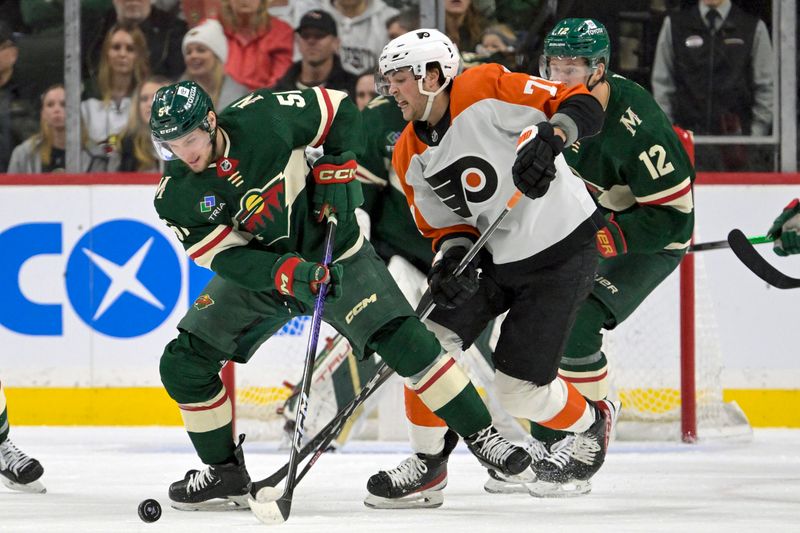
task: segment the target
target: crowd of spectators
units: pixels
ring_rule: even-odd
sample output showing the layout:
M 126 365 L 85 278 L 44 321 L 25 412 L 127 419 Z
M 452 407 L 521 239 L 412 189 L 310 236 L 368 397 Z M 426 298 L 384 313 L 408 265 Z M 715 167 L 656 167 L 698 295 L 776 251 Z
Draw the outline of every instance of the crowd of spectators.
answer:
M 321 85 L 347 92 L 362 109 L 375 95 L 373 73 L 382 47 L 391 39 L 420 27 L 419 0 L 81 0 L 82 93 L 80 105 L 83 135 L 82 171 L 159 171 L 159 163 L 148 141 L 149 102 L 156 88 L 180 79 L 194 80 L 209 93 L 219 110 L 255 89 L 294 90 Z M 610 30 L 614 52 L 610 69 L 631 78 L 650 89 L 673 122 L 700 135 L 768 135 L 772 134 L 776 70 L 768 27 L 770 3 L 721 0 L 444 0 L 444 30 L 461 50 L 464 68 L 487 62 L 500 63 L 509 69 L 537 75 L 542 38 L 558 19 L 575 16 L 596 18 Z M 50 172 L 64 168 L 63 0 L 0 0 L 0 172 Z M 698 168 L 710 170 L 754 170 L 754 154 L 737 146 L 723 145 L 699 150 Z M 769 158 L 759 160 L 771 171 Z

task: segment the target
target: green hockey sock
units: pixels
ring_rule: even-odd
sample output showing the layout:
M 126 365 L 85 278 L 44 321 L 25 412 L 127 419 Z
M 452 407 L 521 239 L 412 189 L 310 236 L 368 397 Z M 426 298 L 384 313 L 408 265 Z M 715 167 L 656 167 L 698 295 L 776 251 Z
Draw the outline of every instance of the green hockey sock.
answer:
M 232 422 L 221 427 L 207 432 L 187 432 L 198 455 L 204 464 L 220 464 L 229 462 L 233 456 L 236 444 L 233 439 L 232 426 Z
M 531 427 L 530 434 L 535 438 L 545 444 L 548 449 L 555 443 L 566 437 L 570 433 L 562 431 L 551 429 L 531 421 Z

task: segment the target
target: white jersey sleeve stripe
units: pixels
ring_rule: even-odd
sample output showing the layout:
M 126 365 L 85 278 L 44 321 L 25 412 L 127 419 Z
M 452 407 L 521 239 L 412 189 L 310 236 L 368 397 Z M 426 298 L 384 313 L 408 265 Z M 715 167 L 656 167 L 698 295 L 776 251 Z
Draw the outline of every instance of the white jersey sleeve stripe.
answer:
M 691 212 L 693 208 L 693 197 L 691 189 L 691 182 L 688 177 L 679 184 L 657 193 L 641 197 L 636 197 L 637 203 L 648 205 L 664 205 L 672 207 L 682 212 L 687 213 Z
M 219 253 L 226 249 L 238 246 L 244 246 L 248 244 L 249 240 L 242 234 L 233 230 L 230 226 L 219 225 L 203 239 L 186 250 L 191 259 L 198 265 L 209 269 L 214 257 Z
M 314 91 L 317 97 L 317 101 L 321 117 L 320 123 L 316 135 L 308 145 L 316 148 L 324 144 L 339 106 L 342 100 L 347 97 L 346 93 L 334 90 L 328 90 L 322 87 L 315 87 Z

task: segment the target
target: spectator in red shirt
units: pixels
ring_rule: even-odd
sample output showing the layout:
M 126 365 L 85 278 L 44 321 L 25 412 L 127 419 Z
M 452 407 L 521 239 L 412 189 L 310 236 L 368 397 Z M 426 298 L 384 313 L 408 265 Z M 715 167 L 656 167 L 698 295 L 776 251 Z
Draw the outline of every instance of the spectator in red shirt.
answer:
M 269 15 L 267 8 L 268 0 L 222 0 L 222 20 L 228 42 L 229 52 L 225 70 L 233 79 L 252 90 L 259 88 L 272 87 L 285 73 L 292 63 L 293 45 L 294 36 L 292 28 L 284 22 Z

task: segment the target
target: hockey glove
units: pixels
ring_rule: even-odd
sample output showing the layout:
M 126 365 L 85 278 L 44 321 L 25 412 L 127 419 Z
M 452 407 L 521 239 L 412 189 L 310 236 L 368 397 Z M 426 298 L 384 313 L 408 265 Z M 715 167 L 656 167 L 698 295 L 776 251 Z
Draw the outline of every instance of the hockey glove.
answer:
M 627 244 L 625 236 L 621 228 L 615 219 L 614 212 L 606 217 L 607 226 L 596 233 L 596 245 L 599 252 L 603 258 L 608 258 L 627 253 Z
M 337 156 L 327 155 L 323 156 L 316 162 L 312 172 L 316 183 L 314 195 L 314 212 L 317 216 L 317 221 L 322 222 L 326 208 L 337 214 L 339 224 L 349 223 L 353 220 L 355 209 L 361 205 L 364 201 L 361 185 L 355 178 L 357 165 L 354 154 L 350 152 L 346 152 Z
M 516 150 L 516 159 L 512 169 L 512 174 L 515 186 L 529 198 L 536 199 L 545 195 L 556 174 L 555 161 L 556 156 L 561 153 L 564 147 L 564 142 L 561 137 L 555 134 L 552 125 L 546 121 L 525 129 L 520 135 Z
M 272 274 L 277 291 L 283 295 L 292 297 L 313 308 L 321 284 L 328 283 L 326 302 L 330 303 L 338 299 L 341 295 L 340 285 L 342 273 L 342 266 L 334 263 L 327 267 L 319 263 L 309 262 L 294 254 L 284 254 L 272 268 Z
M 433 301 L 436 305 L 446 309 L 452 309 L 464 304 L 476 293 L 479 287 L 479 273 L 477 265 L 477 258 L 473 259 L 459 276 L 454 275 L 456 269 L 468 250 L 463 246 L 454 246 L 444 252 L 439 260 L 435 261 L 428 276 L 428 280 Z
M 800 253 L 800 200 L 794 199 L 787 205 L 779 216 L 774 221 L 768 232 L 768 236 L 775 239 L 773 251 L 780 256 L 786 256 Z

